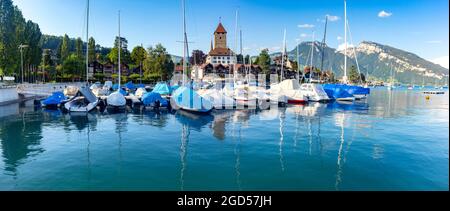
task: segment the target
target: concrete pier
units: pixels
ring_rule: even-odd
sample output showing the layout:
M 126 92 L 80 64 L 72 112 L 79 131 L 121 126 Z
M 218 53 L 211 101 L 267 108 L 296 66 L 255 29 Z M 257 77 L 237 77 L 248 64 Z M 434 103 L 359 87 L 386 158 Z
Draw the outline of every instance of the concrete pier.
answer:
M 13 103 L 18 101 L 19 99 L 18 91 L 16 86 L 0 86 L 0 105 L 3 105 Z

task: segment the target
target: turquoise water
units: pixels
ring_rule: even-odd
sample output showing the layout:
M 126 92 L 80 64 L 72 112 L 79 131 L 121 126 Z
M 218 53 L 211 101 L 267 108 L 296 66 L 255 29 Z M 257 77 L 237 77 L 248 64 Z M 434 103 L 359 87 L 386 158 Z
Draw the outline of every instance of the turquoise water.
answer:
M 248 111 L 214 112 L 212 116 L 197 116 L 184 113 L 171 114 L 163 113 L 157 114 L 151 111 L 112 115 L 93 113 L 86 117 L 69 116 L 58 112 L 35 110 L 31 103 L 0 107 L 0 190 L 333 190 L 449 190 L 449 95 L 433 96 L 427 101 L 425 96 L 415 91 L 400 90 L 391 92 L 375 89 L 367 101 L 353 104 L 313 104 L 260 112 Z

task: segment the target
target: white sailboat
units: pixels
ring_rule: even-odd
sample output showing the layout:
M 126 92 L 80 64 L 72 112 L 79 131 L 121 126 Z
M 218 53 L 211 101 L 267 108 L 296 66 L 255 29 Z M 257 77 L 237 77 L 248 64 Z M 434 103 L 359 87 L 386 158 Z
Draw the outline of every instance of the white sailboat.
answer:
M 125 110 L 126 104 L 126 100 L 124 95 L 120 92 L 121 88 L 121 50 L 122 46 L 121 42 L 120 23 L 120 12 L 119 10 L 118 19 L 118 42 L 119 42 L 117 47 L 118 49 L 118 83 L 119 87 L 118 91 L 112 93 L 108 96 L 106 101 L 107 103 L 107 109 L 110 111 L 116 112 Z
M 396 89 L 395 82 L 395 78 L 394 73 L 393 66 L 391 63 L 391 79 L 389 84 L 388 85 L 387 89 L 391 91 L 394 89 Z
M 68 95 L 76 90 L 76 93 L 74 97 L 64 105 L 65 109 L 70 112 L 89 112 L 96 108 L 99 102 L 98 98 L 93 94 L 89 87 L 75 88 L 72 87 L 71 89 L 66 89 L 64 93 Z M 90 12 L 89 8 L 90 4 L 89 0 L 87 0 L 87 4 L 86 15 L 87 16 L 86 23 L 87 30 L 86 31 L 86 43 L 88 43 L 89 37 L 89 12 Z M 87 46 L 86 55 L 86 86 L 89 83 L 88 78 L 88 59 L 89 49 Z
M 299 81 L 295 79 L 288 79 L 284 80 L 284 60 L 286 56 L 286 29 L 284 32 L 283 49 L 283 51 L 281 60 L 281 82 L 278 84 L 272 84 L 270 88 L 269 92 L 271 96 L 277 96 L 277 98 L 279 98 L 284 95 L 287 100 L 287 103 L 292 104 L 301 104 L 306 103 L 308 102 L 308 98 L 302 90 Z
M 183 34 L 184 40 L 183 63 L 183 82 L 182 86 L 173 92 L 171 98 L 171 103 L 172 107 L 176 110 L 183 110 L 191 112 L 205 114 L 211 112 L 213 108 L 213 104 L 207 99 L 201 96 L 193 89 L 192 85 L 188 86 L 186 83 L 186 74 L 187 64 L 186 62 L 187 56 L 186 56 L 188 44 L 187 40 L 186 23 L 186 17 L 185 2 L 186 1 L 182 0 L 183 20 Z

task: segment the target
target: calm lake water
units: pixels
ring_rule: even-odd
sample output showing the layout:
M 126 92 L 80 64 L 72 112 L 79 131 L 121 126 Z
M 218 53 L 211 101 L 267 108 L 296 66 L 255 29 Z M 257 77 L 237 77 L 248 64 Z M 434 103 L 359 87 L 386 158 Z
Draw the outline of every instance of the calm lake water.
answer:
M 149 111 L 113 115 L 93 113 L 86 117 L 78 117 L 55 112 L 34 109 L 31 101 L 25 104 L 0 107 L 0 190 L 449 190 L 449 95 L 431 96 L 430 101 L 417 91 L 398 90 L 391 92 L 375 89 L 367 101 L 351 104 L 312 104 L 304 106 L 293 106 L 263 112 L 247 111 L 215 112 L 210 116 L 197 116 L 184 113 L 170 114 L 164 112 L 159 114 Z

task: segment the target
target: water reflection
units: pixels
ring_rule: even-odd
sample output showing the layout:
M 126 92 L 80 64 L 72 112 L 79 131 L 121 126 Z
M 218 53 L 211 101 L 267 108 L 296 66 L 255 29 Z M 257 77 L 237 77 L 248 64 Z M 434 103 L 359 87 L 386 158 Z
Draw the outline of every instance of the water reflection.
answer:
M 338 153 L 337 164 L 337 169 L 336 178 L 335 189 L 339 191 L 339 187 L 342 181 L 343 167 L 343 149 L 345 141 L 345 113 L 341 113 L 341 114 L 336 115 L 336 124 L 341 127 L 340 141 Z
M 0 139 L 3 159 L 5 165 L 4 170 L 7 175 L 17 176 L 18 172 L 18 168 L 20 165 L 25 163 L 28 158 L 36 156 L 45 151 L 41 146 L 42 134 L 42 124 L 44 116 L 40 113 L 30 113 L 22 112 L 21 118 L 13 119 L 2 119 L 0 122 Z
M 284 121 L 286 117 L 285 112 L 286 112 L 285 108 L 284 110 L 280 110 L 279 121 L 280 119 L 280 129 L 279 127 L 280 135 L 279 149 L 280 163 L 282 172 L 286 171 L 285 170 L 284 160 L 283 153 L 284 135 L 284 123 L 285 125 Z
M 371 167 L 379 167 L 376 162 L 385 162 L 393 157 L 388 154 L 397 149 L 403 156 L 412 154 L 401 150 L 401 139 L 388 144 L 384 139 L 393 135 L 385 129 L 386 125 L 404 127 L 399 129 L 404 134 L 413 134 L 406 138 L 416 141 L 408 143 L 408 148 L 424 139 L 413 130 L 417 125 L 398 125 L 398 117 L 417 115 L 424 108 L 442 108 L 442 105 L 429 105 L 439 101 L 433 97 L 431 102 L 415 98 L 413 93 L 391 92 L 374 92 L 367 102 L 343 103 L 339 102 L 327 104 L 315 103 L 261 111 L 249 110 L 225 111 L 214 111 L 211 115 L 203 116 L 181 111 L 174 113 L 166 111 L 138 111 L 127 113 L 109 115 L 95 112 L 88 115 L 76 116 L 50 110 L 35 110 L 31 107 L 11 107 L 12 113 L 8 111 L 8 118 L 0 118 L 0 141 L 3 161 L 0 165 L 0 182 L 21 176 L 20 182 L 29 181 L 43 175 L 34 174 L 26 174 L 20 169 L 42 168 L 42 163 L 65 159 L 57 156 L 65 155 L 82 159 L 73 161 L 69 165 L 83 166 L 77 176 L 86 177 L 88 183 L 82 185 L 95 188 L 98 181 L 91 183 L 91 177 L 102 173 L 105 167 L 113 166 L 113 173 L 105 170 L 106 178 L 110 177 L 122 184 L 127 184 L 125 180 L 135 178 L 130 169 L 139 165 L 125 166 L 124 159 L 133 164 L 145 161 L 149 171 L 160 164 L 147 153 L 138 158 L 130 155 L 136 149 L 159 153 L 163 151 L 168 154 L 154 154 L 164 160 L 174 159 L 168 164 L 167 172 L 157 172 L 153 175 L 169 180 L 170 188 L 183 190 L 192 188 L 207 189 L 197 179 L 189 180 L 189 174 L 198 175 L 207 174 L 209 165 L 203 159 L 195 160 L 189 153 L 194 145 L 189 142 L 195 138 L 204 138 L 196 150 L 213 148 L 218 150 L 202 150 L 206 157 L 211 153 L 221 153 L 229 159 L 217 160 L 217 164 L 225 167 L 224 172 L 226 179 L 216 178 L 227 183 L 217 187 L 232 187 L 242 191 L 246 187 L 263 188 L 268 186 L 256 183 L 270 177 L 282 176 L 283 180 L 273 179 L 270 188 L 285 187 L 309 187 L 307 182 L 320 182 L 322 189 L 341 190 L 355 186 L 355 170 L 365 170 L 357 158 L 361 158 Z M 135 134 L 142 138 L 150 128 L 154 132 L 153 137 L 164 137 L 180 140 L 180 143 L 167 142 L 163 147 L 134 141 Z M 265 171 L 254 168 L 261 163 L 260 157 L 269 157 L 267 167 L 271 169 L 281 169 L 281 171 Z M 102 158 L 111 154 L 98 148 L 106 146 L 112 149 L 112 159 L 91 159 L 95 157 Z M 59 143 L 52 135 L 56 134 L 60 138 L 74 138 L 79 141 Z M 48 132 L 52 130 L 57 131 L 62 128 L 67 135 Z M 112 141 L 100 143 L 99 138 L 106 138 Z M 77 171 L 81 168 L 73 168 L 65 171 Z M 54 148 L 62 153 L 52 153 Z M 155 184 L 144 184 L 154 188 Z M 44 176 L 52 179 L 52 174 Z M 272 141 L 262 141 L 257 139 L 266 139 Z M 448 105 L 445 98 L 444 107 Z M 359 162 L 351 162 L 350 158 Z M 427 110 L 427 115 L 433 115 Z M 264 177 L 257 176 L 265 173 Z M 218 154 L 211 154 L 212 158 Z M 126 167 L 128 171 L 121 171 Z M 17 186 L 24 187 L 24 183 Z

